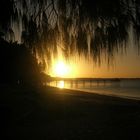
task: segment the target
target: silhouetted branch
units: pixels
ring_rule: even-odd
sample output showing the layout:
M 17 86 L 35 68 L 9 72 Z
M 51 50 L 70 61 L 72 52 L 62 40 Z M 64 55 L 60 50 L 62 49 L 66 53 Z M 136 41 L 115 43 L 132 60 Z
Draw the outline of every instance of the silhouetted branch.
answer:
M 133 36 L 135 41 L 135 46 L 140 46 L 140 4 L 139 0 L 100 0 L 95 0 L 91 2 L 90 0 L 42 0 L 40 1 L 36 0 L 32 1 L 24 0 L 2 0 L 0 7 L 0 13 L 2 16 L 5 12 L 5 17 L 1 16 L 2 18 L 0 25 L 0 31 L 7 33 L 8 29 L 12 28 L 15 23 L 21 26 L 17 29 L 20 35 L 22 30 L 25 31 L 23 36 L 25 37 L 24 42 L 28 46 L 43 59 L 43 57 L 48 57 L 44 54 L 47 53 L 49 59 L 51 53 L 59 47 L 63 50 L 67 57 L 75 53 L 79 53 L 79 55 L 85 55 L 86 58 L 88 53 L 96 61 L 101 62 L 101 55 L 106 54 L 111 61 L 114 56 L 114 54 L 120 51 L 125 49 L 128 40 L 130 35 L 130 28 L 132 29 L 131 36 Z M 1 10 L 5 6 L 5 11 Z

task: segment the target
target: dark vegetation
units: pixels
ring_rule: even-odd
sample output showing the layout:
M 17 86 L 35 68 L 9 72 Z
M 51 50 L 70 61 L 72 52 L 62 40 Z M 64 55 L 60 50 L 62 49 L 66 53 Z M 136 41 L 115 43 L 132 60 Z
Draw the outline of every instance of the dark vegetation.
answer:
M 36 59 L 33 55 L 30 50 L 25 47 L 24 45 L 20 45 L 15 42 L 16 43 L 10 43 L 1 38 L 0 39 L 0 84 L 9 84 L 24 85 L 31 84 L 29 85 L 38 84 L 40 81 L 40 69 Z
M 51 62 L 52 56 L 56 56 L 59 47 L 67 58 L 69 58 L 74 55 L 83 55 L 86 57 L 90 57 L 94 62 L 101 63 L 104 55 L 107 61 L 112 61 L 115 54 L 121 52 L 125 53 L 126 48 L 128 47 L 129 41 L 133 41 L 133 46 L 139 47 L 140 27 L 140 4 L 139 0 L 106 0 L 108 1 L 100 0 L 36 0 L 32 1 L 26 0 L 2 0 L 0 6 L 0 15 L 1 19 L 0 26 L 0 31 L 4 33 L 5 39 L 10 40 L 18 39 L 16 37 L 18 35 L 22 43 L 24 43 L 27 47 L 31 49 L 35 56 L 40 58 L 41 62 L 46 64 L 46 68 L 48 68 Z

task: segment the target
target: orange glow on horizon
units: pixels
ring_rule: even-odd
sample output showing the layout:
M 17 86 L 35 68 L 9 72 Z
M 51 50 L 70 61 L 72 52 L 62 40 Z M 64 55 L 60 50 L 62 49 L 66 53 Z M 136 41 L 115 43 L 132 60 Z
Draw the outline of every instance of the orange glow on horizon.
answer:
M 50 75 L 56 77 L 61 77 L 65 78 L 74 77 L 75 76 L 75 72 L 74 67 L 72 64 L 67 63 L 63 60 L 62 59 L 60 60 L 55 60 L 53 64 L 52 65 L 51 72 L 50 70 Z
M 56 75 L 62 77 L 66 75 L 67 75 L 68 71 L 68 66 L 62 61 L 57 62 L 54 66 L 54 71 Z
M 71 78 L 77 78 L 81 77 L 90 78 L 140 78 L 140 55 L 136 55 L 135 50 L 132 49 L 134 48 L 130 48 L 127 52 L 127 55 L 125 55 L 119 54 L 115 56 L 115 61 L 113 66 L 109 66 L 108 68 L 108 63 L 105 61 L 104 60 L 100 66 L 96 65 L 95 65 L 91 62 L 90 62 L 83 57 L 82 56 L 79 60 L 78 56 L 75 56 L 73 57 L 67 62 L 63 56 L 59 54 L 59 58 L 53 60 L 52 65 L 52 66 L 49 71 L 49 74 L 54 77 Z

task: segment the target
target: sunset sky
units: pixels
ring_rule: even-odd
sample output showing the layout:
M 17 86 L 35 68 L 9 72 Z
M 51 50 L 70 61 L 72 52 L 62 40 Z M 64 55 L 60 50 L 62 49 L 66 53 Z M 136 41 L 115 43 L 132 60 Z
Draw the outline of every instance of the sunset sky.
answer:
M 53 64 L 53 68 L 50 71 L 50 75 L 54 76 L 67 77 L 73 78 L 80 77 L 84 77 L 109 78 L 140 78 L 140 55 L 138 55 L 138 50 L 131 47 L 131 48 L 128 49 L 126 54 L 124 55 L 119 54 L 117 55 L 113 65 L 109 67 L 107 62 L 103 62 L 101 65 L 101 66 L 96 65 L 83 58 L 75 58 L 71 59 L 69 63 L 64 62 L 64 59 L 58 60 L 55 61 L 55 64 Z

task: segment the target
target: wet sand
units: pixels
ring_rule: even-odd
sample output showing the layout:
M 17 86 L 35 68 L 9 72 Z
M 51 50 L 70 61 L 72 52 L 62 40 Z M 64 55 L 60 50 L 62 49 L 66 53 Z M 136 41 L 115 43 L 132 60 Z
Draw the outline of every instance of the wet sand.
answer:
M 140 101 L 136 100 L 126 99 L 121 99 L 123 98 L 88 93 L 79 91 L 75 91 L 48 87 L 33 88 L 23 87 L 17 87 L 1 86 L 0 102 L 1 100 L 0 111 L 1 116 L 0 119 L 1 127 L 2 129 L 3 139 L 34 140 L 94 140 L 131 140 L 140 139 L 139 129 L 140 125 Z

